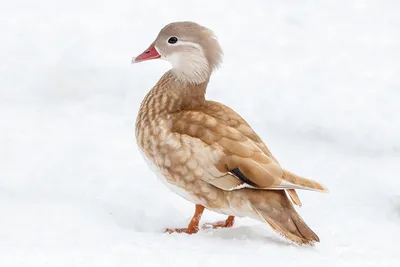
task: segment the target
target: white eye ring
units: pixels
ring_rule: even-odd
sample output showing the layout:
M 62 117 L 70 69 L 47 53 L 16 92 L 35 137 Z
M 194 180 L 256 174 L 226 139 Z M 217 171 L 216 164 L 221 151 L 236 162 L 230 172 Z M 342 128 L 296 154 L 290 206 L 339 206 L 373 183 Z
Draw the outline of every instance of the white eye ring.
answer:
M 173 36 L 169 38 L 167 42 L 170 44 L 176 44 L 178 42 L 178 38 L 174 36 Z

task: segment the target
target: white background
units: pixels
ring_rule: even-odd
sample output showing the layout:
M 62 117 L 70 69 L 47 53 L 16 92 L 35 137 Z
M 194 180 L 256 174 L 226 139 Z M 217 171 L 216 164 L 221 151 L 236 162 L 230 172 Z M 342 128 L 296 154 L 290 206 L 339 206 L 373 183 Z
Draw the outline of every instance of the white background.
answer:
M 357 1 L 302 1 L 298 0 L 240 1 L 128 0 L 80 1 L 76 0 L 0 1 L 0 267 L 21 266 L 272 266 L 399 266 L 400 262 L 400 117 L 400 2 L 395 0 Z M 225 103 L 240 113 L 261 136 L 284 167 L 296 173 L 323 182 L 330 190 L 329 194 L 299 192 L 304 205 L 299 212 L 322 241 L 313 248 L 295 246 L 283 240 L 266 225 L 249 219 L 238 219 L 234 228 L 202 232 L 195 236 L 163 234 L 164 227 L 185 227 L 193 212 L 193 205 L 175 195 L 156 179 L 140 156 L 133 135 L 135 118 L 142 98 L 169 67 L 166 62 L 154 61 L 131 66 L 129 60 L 147 48 L 165 24 L 182 20 L 195 21 L 216 31 L 225 53 L 224 65 L 213 76 L 208 89 L 208 98 Z M 203 221 L 211 222 L 225 217 L 207 211 Z

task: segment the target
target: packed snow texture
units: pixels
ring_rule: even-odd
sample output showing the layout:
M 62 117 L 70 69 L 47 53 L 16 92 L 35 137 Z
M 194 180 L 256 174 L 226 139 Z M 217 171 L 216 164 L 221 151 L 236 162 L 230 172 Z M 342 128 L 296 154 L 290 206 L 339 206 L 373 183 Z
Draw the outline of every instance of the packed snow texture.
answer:
M 0 19 L 0 266 L 69 266 L 300 266 L 400 266 L 400 118 L 400 2 L 395 0 L 357 1 L 280 0 L 214 1 L 155 0 L 53 1 L 1 0 Z M 246 218 L 239 218 L 232 229 L 208 230 L 192 236 L 162 233 L 165 227 L 184 227 L 191 218 L 194 206 L 171 192 L 153 176 L 139 153 L 133 134 L 136 115 L 142 98 L 169 67 L 167 63 L 159 60 L 130 66 L 130 60 L 148 47 L 163 26 L 171 21 L 193 20 L 215 31 L 225 52 L 225 63 L 212 77 L 206 97 L 228 105 L 241 114 L 260 135 L 284 167 L 298 174 L 320 181 L 330 189 L 330 194 L 299 191 L 304 206 L 298 211 L 322 241 L 314 247 L 299 247 L 284 240 L 266 225 Z M 206 212 L 203 222 L 225 219 L 222 215 Z

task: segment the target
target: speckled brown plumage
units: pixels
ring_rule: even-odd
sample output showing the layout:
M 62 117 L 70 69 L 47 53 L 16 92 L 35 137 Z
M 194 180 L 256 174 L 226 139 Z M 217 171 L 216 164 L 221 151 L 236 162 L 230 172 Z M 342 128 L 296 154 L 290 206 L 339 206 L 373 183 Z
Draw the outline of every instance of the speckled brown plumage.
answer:
M 138 115 L 136 125 L 136 136 L 138 144 L 148 162 L 165 184 L 178 194 L 197 205 L 230 216 L 227 222 L 213 225 L 224 227 L 233 226 L 233 216 L 247 216 L 267 223 L 282 235 L 299 244 L 311 244 L 320 238 L 306 225 L 295 210 L 292 203 L 302 205 L 295 189 L 305 189 L 319 191 L 326 191 L 325 187 L 314 181 L 300 177 L 282 168 L 258 135 L 253 130 L 237 113 L 225 105 L 204 99 L 209 79 L 196 83 L 191 80 L 185 81 L 172 69 L 165 74 L 143 100 Z M 194 233 L 198 230 L 198 220 L 193 219 L 188 228 L 175 230 L 179 232 Z M 203 211 L 196 206 L 196 219 Z M 177 35 L 173 32 L 161 36 Z

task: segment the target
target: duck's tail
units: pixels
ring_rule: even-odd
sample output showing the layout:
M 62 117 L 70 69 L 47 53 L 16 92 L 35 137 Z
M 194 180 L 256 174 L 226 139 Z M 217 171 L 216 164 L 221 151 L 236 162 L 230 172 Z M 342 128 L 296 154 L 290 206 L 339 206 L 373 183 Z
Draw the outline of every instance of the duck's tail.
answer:
M 283 190 L 275 191 L 262 191 L 263 198 L 258 197 L 250 201 L 252 209 L 259 215 L 261 219 L 267 223 L 276 231 L 283 236 L 300 245 L 312 245 L 316 242 L 320 241 L 318 236 L 309 228 L 296 211 L 287 196 Z

